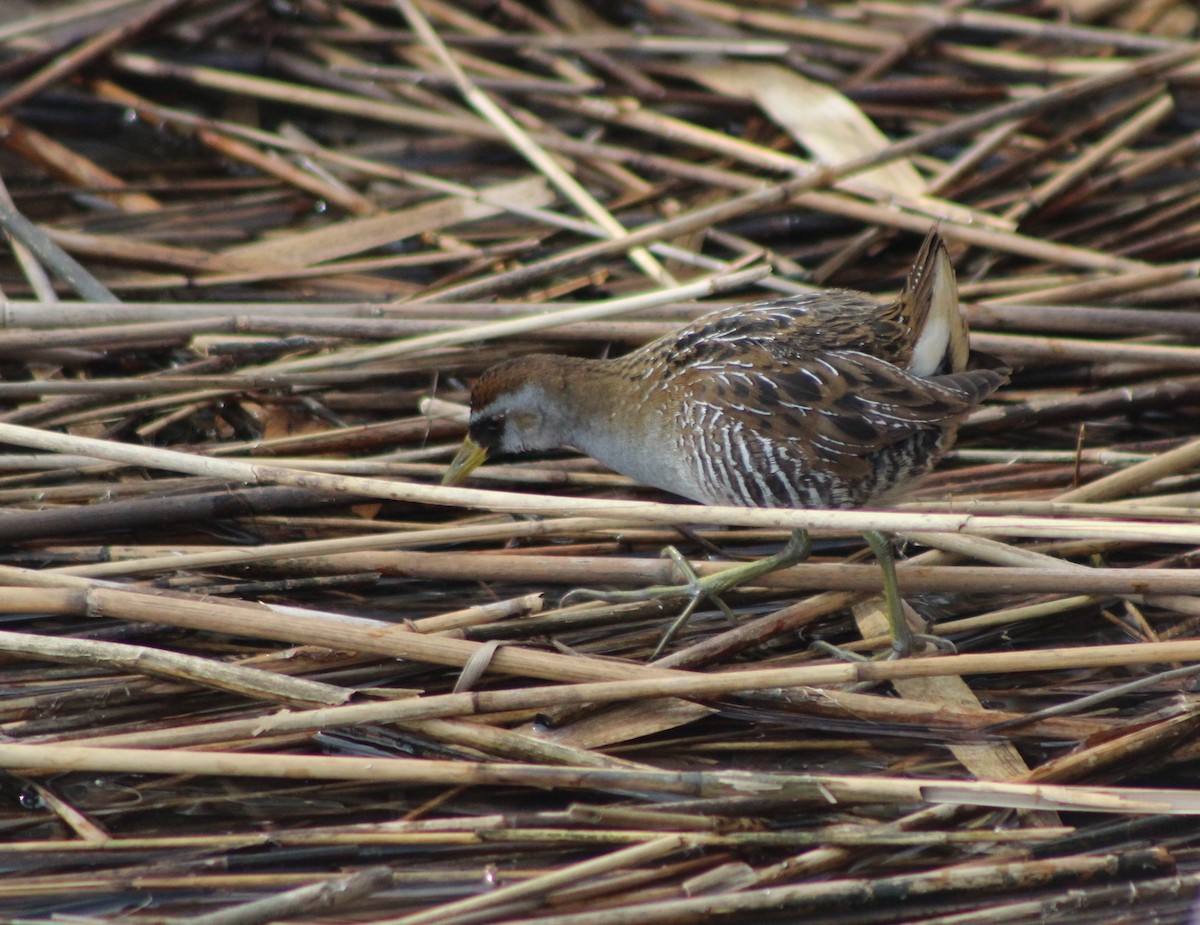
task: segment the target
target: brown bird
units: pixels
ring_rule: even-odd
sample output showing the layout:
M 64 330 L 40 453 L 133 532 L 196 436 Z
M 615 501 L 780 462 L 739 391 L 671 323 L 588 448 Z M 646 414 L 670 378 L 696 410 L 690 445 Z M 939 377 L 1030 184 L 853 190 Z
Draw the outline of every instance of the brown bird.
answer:
M 854 508 L 891 499 L 924 474 L 951 445 L 965 416 L 1007 380 L 1007 371 L 968 368 L 968 329 L 959 309 L 954 271 L 941 238 L 934 230 L 926 238 L 900 297 L 883 306 L 864 293 L 832 289 L 716 311 L 623 357 L 599 360 L 540 354 L 511 359 L 486 370 L 472 389 L 469 435 L 442 482 L 457 485 L 490 455 L 574 447 L 621 474 L 701 503 L 759 507 Z M 807 545 L 799 534 L 782 554 L 692 582 L 696 601 L 801 557 Z M 902 655 L 911 649 L 913 634 L 902 614 L 888 540 L 878 534 L 865 534 L 883 568 L 894 647 Z

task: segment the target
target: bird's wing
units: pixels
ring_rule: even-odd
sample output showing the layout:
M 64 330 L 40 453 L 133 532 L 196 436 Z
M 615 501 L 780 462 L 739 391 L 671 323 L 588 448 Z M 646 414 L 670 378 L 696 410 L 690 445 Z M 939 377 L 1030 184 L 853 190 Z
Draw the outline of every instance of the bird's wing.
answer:
M 683 329 L 664 336 L 633 354 L 651 357 L 668 367 L 679 369 L 695 365 L 713 366 L 739 358 L 745 351 L 765 351 L 777 362 L 790 362 L 833 350 L 855 350 L 902 364 L 907 360 L 904 328 L 894 308 L 879 305 L 862 294 L 838 290 L 827 291 L 735 306 L 704 315 Z
M 737 362 L 694 367 L 690 391 L 710 408 L 743 420 L 759 434 L 789 456 L 804 456 L 812 469 L 834 468 L 849 476 L 867 471 L 869 456 L 922 431 L 941 429 L 960 418 L 1004 380 L 1000 374 L 980 371 L 921 379 L 887 362 L 857 351 L 823 351 L 803 358 L 794 354 L 782 357 L 767 345 L 741 346 Z

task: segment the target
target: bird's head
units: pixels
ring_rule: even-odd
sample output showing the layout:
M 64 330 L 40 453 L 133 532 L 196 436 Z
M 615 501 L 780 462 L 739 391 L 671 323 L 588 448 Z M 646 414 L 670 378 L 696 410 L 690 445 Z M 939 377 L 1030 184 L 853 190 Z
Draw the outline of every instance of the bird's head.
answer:
M 559 411 L 564 386 L 558 360 L 563 358 L 534 355 L 507 361 L 487 369 L 476 383 L 472 391 L 468 435 L 442 480 L 443 485 L 461 484 L 472 471 L 492 456 L 558 448 L 564 445 L 564 422 Z

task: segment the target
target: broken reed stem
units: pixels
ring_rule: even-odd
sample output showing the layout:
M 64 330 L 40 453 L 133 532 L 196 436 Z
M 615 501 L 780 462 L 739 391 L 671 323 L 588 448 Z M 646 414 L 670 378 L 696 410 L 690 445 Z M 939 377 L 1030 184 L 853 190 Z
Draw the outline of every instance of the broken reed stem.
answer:
M 430 581 L 482 581 L 527 582 L 582 588 L 587 582 L 628 586 L 677 586 L 681 578 L 673 563 L 665 559 L 624 558 L 608 555 L 591 556 L 407 552 L 321 553 L 305 549 L 286 553 L 250 548 L 187 554 L 164 555 L 54 568 L 51 573 L 94 578 L 108 578 L 173 571 L 177 568 L 215 567 L 256 563 L 301 574 L 376 573 Z M 1129 596 L 1200 593 L 1200 575 L 1193 569 L 1077 567 L 1065 574 L 1044 564 L 1000 567 L 968 565 L 938 566 L 898 563 L 898 578 L 901 591 L 910 594 L 946 592 L 1008 594 L 1061 593 Z M 764 575 L 742 590 L 879 592 L 881 579 L 877 566 L 806 563 Z M 700 576 L 714 575 L 737 562 L 717 560 L 690 563 Z M 356 538 L 354 545 L 367 550 L 396 545 L 382 537 Z M 687 598 L 686 586 L 679 586 L 675 600 Z M 926 545 L 943 546 L 928 535 L 921 540 Z M 426 545 L 409 534 L 399 534 L 413 544 Z M 321 546 L 341 542 L 336 540 L 311 544 Z
M 233 666 L 209 659 L 140 646 L 94 640 L 63 639 L 0 631 L 0 653 L 58 662 L 101 666 L 111 670 L 142 673 L 154 677 L 186 682 L 238 694 L 251 699 L 264 699 L 300 705 L 342 703 L 349 695 L 334 686 L 243 666 Z
M 382 866 L 338 876 L 330 876 L 322 882 L 284 891 L 279 894 L 243 903 L 215 912 L 191 916 L 191 925 L 245 925 L 252 922 L 266 922 L 306 913 L 318 908 L 327 913 L 341 909 L 358 907 L 372 895 L 394 885 L 395 878 L 390 868 Z
M 1117 522 L 944 514 L 912 514 L 888 512 L 752 509 L 716 506 L 670 505 L 589 499 L 563 499 L 540 496 L 400 483 L 359 477 L 325 475 L 256 464 L 249 464 L 160 449 L 64 435 L 0 422 L 0 441 L 30 448 L 78 454 L 128 464 L 253 483 L 275 483 L 356 496 L 480 508 L 509 513 L 538 514 L 557 513 L 568 509 L 574 513 L 673 523 L 698 523 L 831 530 L 859 533 L 866 529 L 900 533 L 921 531 L 1065 538 L 1118 539 L 1152 542 L 1200 543 L 1200 527 L 1180 524 L 1156 524 L 1131 521 Z
M 283 362 L 268 368 L 274 372 L 329 368 L 336 365 L 357 364 L 393 358 L 430 349 L 531 332 L 561 324 L 632 312 L 673 301 L 693 298 L 740 287 L 763 277 L 770 271 L 761 267 L 721 274 L 689 284 L 623 299 L 616 299 L 601 303 L 474 326 L 468 329 L 447 331 L 407 339 L 373 348 L 361 348 L 335 355 Z
M 493 909 L 505 903 L 536 896 L 618 870 L 650 862 L 693 846 L 689 838 L 674 835 L 656 839 L 563 867 L 558 870 L 476 896 L 436 906 L 427 910 L 387 920 L 387 925 L 429 925 L 450 920 L 454 917 L 485 909 Z
M 448 71 L 458 90 L 477 113 L 497 128 L 506 141 L 541 172 L 569 200 L 614 238 L 622 237 L 628 232 L 579 182 L 552 158 L 506 113 L 489 97 L 475 86 L 457 63 L 416 5 L 408 0 L 393 0 L 423 42 L 431 48 L 444 68 Z M 628 253 L 630 259 L 654 281 L 666 287 L 676 281 L 645 248 L 632 248 Z
M 16 586 L 59 587 L 74 593 L 69 605 L 93 614 L 243 636 L 248 635 L 359 651 L 459 667 L 467 665 L 486 644 L 455 638 L 424 635 L 381 622 L 295 608 L 219 602 L 184 595 L 125 590 L 82 579 L 0 566 L 0 580 Z M 1173 642 L 1083 647 L 1019 653 L 983 653 L 894 662 L 815 666 L 760 676 L 774 686 L 827 685 L 948 674 L 1052 670 L 1064 668 L 1200 660 L 1200 641 L 1178 640 Z M 660 667 L 606 662 L 506 645 L 490 655 L 490 668 L 498 672 L 576 682 L 652 676 L 662 678 L 674 673 Z M 749 675 L 743 675 L 735 683 L 745 683 Z
M 611 788 L 596 773 L 660 774 L 685 762 L 713 786 L 712 767 L 833 761 L 887 779 L 975 777 L 1080 783 L 1168 773 L 1194 758 L 1194 718 L 1185 706 L 1196 637 L 1194 466 L 1184 419 L 1200 397 L 1194 366 L 1197 220 L 1194 41 L 1112 28 L 1117 21 L 1167 24 L 1174 9 L 1095 11 L 1088 27 L 1012 13 L 871 3 L 831 19 L 696 0 L 651 9 L 636 36 L 612 27 L 605 9 L 507 0 L 491 9 L 421 0 L 429 34 L 385 27 L 380 7 L 312 9 L 306 21 L 240 16 L 238 3 L 219 0 L 139 31 L 115 51 L 116 31 L 158 5 L 100 0 L 0 26 L 1 79 L 22 94 L 66 73 L 85 78 L 0 120 L 17 206 L 112 292 L 204 301 L 129 304 L 62 302 L 33 259 L 7 263 L 6 296 L 35 292 L 38 302 L 0 300 L 3 422 L 187 449 L 187 477 L 150 480 L 137 468 L 185 462 L 59 438 L 58 457 L 10 454 L 0 484 L 10 565 L 0 606 L 11 613 L 3 734 L 41 745 L 184 750 L 363 754 L 378 766 L 415 767 L 390 754 L 453 755 L 460 766 L 586 768 L 596 800 L 569 807 L 529 776 L 501 790 L 462 789 L 432 766 L 419 789 L 355 780 L 184 777 L 138 781 L 136 806 L 108 799 L 107 776 L 17 778 L 32 797 L 10 821 L 38 838 L 11 843 L 16 873 L 0 883 L 0 917 L 102 893 L 116 906 L 133 870 L 119 852 L 155 853 L 130 900 L 229 904 L 209 921 L 312 913 L 298 884 L 343 885 L 312 871 L 373 845 L 422 854 L 421 871 L 382 872 L 360 914 L 437 921 L 541 915 L 549 925 L 701 921 L 715 910 L 739 921 L 858 902 L 864 888 L 917 898 L 926 916 L 959 914 L 985 890 L 1032 892 L 1043 917 L 1074 877 L 1076 908 L 1104 908 L 1105 876 L 1181 903 L 1164 851 L 1130 852 L 1091 832 L 1083 855 L 1043 803 L 1008 818 L 943 803 L 886 824 L 843 825 L 827 791 L 796 814 L 796 792 L 743 786 L 710 798 Z M 848 533 L 869 517 L 940 549 L 899 568 L 906 593 L 937 587 L 955 595 L 950 631 L 970 656 L 863 667 L 819 663 L 805 648 L 810 623 L 877 590 L 876 567 L 809 562 L 737 597 L 738 629 L 701 613 L 684 648 L 657 665 L 639 665 L 671 604 L 580 607 L 543 613 L 529 586 L 677 581 L 668 563 L 628 556 L 678 539 L 664 524 L 726 515 L 692 506 L 586 505 L 629 493 L 629 483 L 578 460 L 490 467 L 479 485 L 544 486 L 563 497 L 469 492 L 453 495 L 393 478 L 435 481 L 462 428 L 463 390 L 486 365 L 548 342 L 592 356 L 646 341 L 705 310 L 743 299 L 638 307 L 639 321 L 560 321 L 600 293 L 622 297 L 647 285 L 629 256 L 683 274 L 718 271 L 761 251 L 778 276 L 758 285 L 772 293 L 804 292 L 815 278 L 883 295 L 898 286 L 901 253 L 936 219 L 951 240 L 976 341 L 1019 366 L 1011 388 L 963 428 L 963 442 L 989 434 L 989 451 L 964 448 L 916 497 L 951 491 L 986 497 L 852 517 L 768 514 L 753 530 L 700 533 L 725 547 L 773 544 L 796 522 Z M 876 155 L 821 171 L 806 163 L 805 142 L 760 99 L 733 98 L 696 79 L 709 65 L 787 74 L 801 56 L 813 79 L 900 140 Z M 211 852 L 295 845 L 310 868 L 221 874 Z M 906 156 L 937 196 L 873 189 L 868 171 Z M 604 214 L 574 216 L 542 179 L 558 168 L 585 185 Z M 1148 813 L 1121 832 L 1188 848 L 1186 831 Z M 541 524 L 462 515 L 473 504 L 553 514 Z M 1032 549 L 975 535 L 996 528 L 1055 540 Z M 263 75 L 238 73 L 264 37 L 278 46 Z M 80 575 L 151 578 L 168 591 L 80 580 Z M 618 860 L 674 838 L 687 853 Z M 791 585 L 828 589 L 769 613 Z M 272 830 L 271 845 L 236 813 L 249 804 Z M 961 673 L 1010 709 L 973 704 Z M 201 91 L 226 118 L 191 112 L 188 91 Z M 270 637 L 314 641 L 305 650 L 261 651 Z M 1050 838 L 1053 861 L 1009 861 Z M 515 302 L 454 304 L 455 292 L 487 299 L 508 288 Z M 385 822 L 341 826 L 334 804 Z M 479 866 L 496 857 L 498 883 L 479 893 Z M 899 683 L 873 694 L 836 688 L 886 678 Z M 546 312 L 524 332 L 490 325 Z M 287 677 L 323 679 L 300 699 Z M 1039 500 L 1083 482 L 1069 504 Z M 446 404 L 420 415 L 417 402 L 432 392 Z M 452 695 L 456 674 L 486 689 Z M 99 149 L 82 126 L 111 125 Z M 454 87 L 484 105 L 470 113 Z M 87 877 L 60 866 L 75 854 Z
M 24 745 L 0 743 L 0 768 L 41 771 L 74 771 L 241 776 L 292 779 L 366 780 L 413 786 L 527 786 L 685 794 L 700 797 L 735 796 L 748 790 L 820 805 L 832 800 L 842 804 L 875 803 L 901 804 L 940 803 L 974 806 L 1017 806 L 1113 813 L 1200 814 L 1200 800 L 1193 791 L 1179 790 L 959 781 L 724 771 L 639 771 L 408 759 L 383 761 L 379 759 L 114 748 L 62 745 Z

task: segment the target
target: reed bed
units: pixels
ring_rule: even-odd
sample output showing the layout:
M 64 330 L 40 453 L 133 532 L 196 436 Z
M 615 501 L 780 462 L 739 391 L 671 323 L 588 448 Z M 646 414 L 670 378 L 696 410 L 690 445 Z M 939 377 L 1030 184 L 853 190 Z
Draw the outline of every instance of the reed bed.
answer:
M 679 0 L 609 5 L 560 0 L 54 0 L 7 0 L 0 16 L 0 530 L 0 918 L 23 922 L 597 923 L 1190 922 L 1200 885 L 1197 690 L 1200 654 L 1200 15 L 1183 0 L 796 4 Z M 894 294 L 925 231 L 935 223 L 950 245 L 975 346 L 1013 367 L 1013 381 L 970 419 L 954 451 L 907 499 L 880 511 L 751 510 L 686 505 L 567 453 L 488 464 L 462 489 L 438 482 L 463 433 L 469 384 L 490 363 L 537 349 L 600 357 L 628 350 L 713 307 L 837 286 Z M 560 603 L 572 588 L 640 589 L 681 580 L 663 547 L 675 545 L 701 574 L 775 549 L 799 526 L 815 538 L 812 558 L 726 595 L 733 620 L 706 602 L 658 659 L 651 654 L 685 600 Z M 857 535 L 867 527 L 904 537 L 899 577 L 907 603 L 958 651 L 889 662 L 878 572 Z

